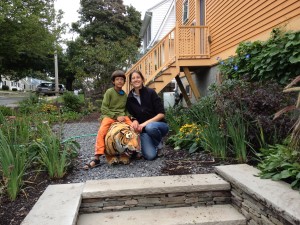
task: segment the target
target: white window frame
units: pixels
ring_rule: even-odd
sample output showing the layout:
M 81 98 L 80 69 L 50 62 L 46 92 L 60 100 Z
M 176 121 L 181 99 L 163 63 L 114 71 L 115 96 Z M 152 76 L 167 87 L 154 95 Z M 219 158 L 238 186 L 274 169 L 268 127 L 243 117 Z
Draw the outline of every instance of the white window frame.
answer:
M 189 18 L 189 0 L 185 0 L 183 3 L 183 10 L 182 19 L 184 25 L 188 20 Z

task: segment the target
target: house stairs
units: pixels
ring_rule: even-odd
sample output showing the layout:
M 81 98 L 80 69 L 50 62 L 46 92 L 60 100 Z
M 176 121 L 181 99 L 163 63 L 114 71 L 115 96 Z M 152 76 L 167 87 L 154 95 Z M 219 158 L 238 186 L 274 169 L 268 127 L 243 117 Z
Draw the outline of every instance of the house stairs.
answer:
M 245 164 L 238 165 L 216 166 L 216 173 L 150 177 L 126 178 L 99 180 L 91 180 L 84 183 L 52 185 L 48 187 L 24 220 L 20 225 L 100 225 L 104 224 L 117 225 L 151 225 L 155 224 L 168 225 L 190 225 L 194 224 L 203 225 L 253 225 L 257 224 L 278 225 L 295 225 L 300 224 L 300 198 L 299 191 L 293 190 L 286 183 L 260 179 L 257 175 L 259 171 L 253 167 Z

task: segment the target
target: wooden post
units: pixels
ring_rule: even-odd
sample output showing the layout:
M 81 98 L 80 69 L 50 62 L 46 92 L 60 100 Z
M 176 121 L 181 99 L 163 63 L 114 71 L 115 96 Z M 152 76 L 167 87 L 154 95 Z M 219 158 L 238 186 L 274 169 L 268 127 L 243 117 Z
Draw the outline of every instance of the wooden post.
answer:
M 188 95 L 187 94 L 185 89 L 183 85 L 179 76 L 178 74 L 175 78 L 176 81 L 180 90 L 183 95 L 183 97 L 186 102 L 189 108 L 191 105 L 192 105 Z
M 192 77 L 188 67 L 183 67 L 184 72 L 189 84 L 190 84 L 191 89 L 196 99 L 196 100 L 200 99 L 200 94 L 193 80 L 192 81 Z

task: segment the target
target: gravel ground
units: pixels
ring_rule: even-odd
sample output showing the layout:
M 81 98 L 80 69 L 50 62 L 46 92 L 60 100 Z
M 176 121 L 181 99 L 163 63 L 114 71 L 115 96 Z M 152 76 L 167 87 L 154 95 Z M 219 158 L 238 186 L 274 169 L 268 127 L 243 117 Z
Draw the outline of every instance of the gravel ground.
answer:
M 75 167 L 72 172 L 72 173 L 66 178 L 74 183 L 81 182 L 85 182 L 86 180 L 105 179 L 121 178 L 130 177 L 143 177 L 156 176 L 161 175 L 161 170 L 164 163 L 162 158 L 159 158 L 153 161 L 141 160 L 134 160 L 128 165 L 119 165 L 111 166 L 106 163 L 105 158 L 101 158 L 101 166 L 93 169 L 87 170 L 82 169 L 86 162 L 93 158 L 94 152 L 95 136 L 87 136 L 89 137 L 76 138 L 76 140 L 80 145 L 79 155 L 78 159 L 75 164 Z M 63 133 L 64 140 L 71 137 L 92 134 L 96 134 L 98 130 L 99 126 L 99 122 L 88 122 L 86 123 L 76 123 L 64 124 L 62 129 Z

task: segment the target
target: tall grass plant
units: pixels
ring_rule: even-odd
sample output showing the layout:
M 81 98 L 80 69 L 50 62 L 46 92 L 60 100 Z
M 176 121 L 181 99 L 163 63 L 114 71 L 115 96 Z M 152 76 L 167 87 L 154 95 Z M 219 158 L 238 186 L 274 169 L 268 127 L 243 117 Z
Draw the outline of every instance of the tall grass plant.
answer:
M 238 162 L 242 163 L 247 161 L 247 146 L 248 144 L 246 139 L 246 135 L 247 127 L 243 118 L 241 114 L 236 113 L 236 114 L 231 115 L 227 116 L 226 121 L 226 126 L 228 134 L 232 143 L 233 147 L 232 149 L 238 161 Z
M 27 157 L 27 151 L 25 145 L 18 145 L 14 143 L 9 141 L 0 129 L 0 165 L 2 177 L 4 181 L 4 185 L 7 189 L 7 193 L 12 200 L 15 200 L 23 184 L 23 176 L 25 172 L 28 165 L 29 161 Z M 15 137 L 10 140 L 16 139 Z

